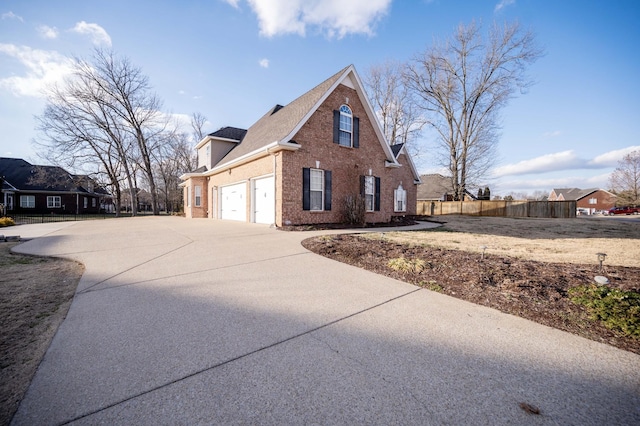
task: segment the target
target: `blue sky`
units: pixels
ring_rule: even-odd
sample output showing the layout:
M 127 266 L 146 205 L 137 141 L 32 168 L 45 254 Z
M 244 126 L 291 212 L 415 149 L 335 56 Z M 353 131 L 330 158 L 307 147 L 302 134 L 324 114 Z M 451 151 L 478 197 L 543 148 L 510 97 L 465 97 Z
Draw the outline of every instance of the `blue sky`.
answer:
M 522 25 L 533 30 L 546 54 L 530 68 L 530 75 L 537 83 L 526 94 L 516 97 L 503 112 L 498 164 L 489 181 L 493 195 L 520 192 L 549 191 L 555 187 L 607 187 L 608 176 L 624 154 L 640 147 L 640 57 L 637 46 L 640 42 L 640 4 L 635 0 L 602 1 L 586 0 L 225 0 L 140 1 L 0 0 L 0 156 L 23 158 L 41 164 L 30 141 L 36 136 L 33 117 L 41 113 L 45 102 L 40 93 L 43 85 L 60 80 L 68 70 L 68 57 L 88 55 L 95 46 L 111 48 L 141 68 L 164 103 L 166 112 L 185 117 L 198 111 L 208 118 L 207 131 L 213 131 L 223 126 L 248 127 L 276 103 L 286 104 L 350 63 L 363 75 L 372 66 L 388 59 L 404 61 L 428 47 L 434 40 L 447 38 L 458 24 L 476 20 L 487 26 L 493 21 L 519 20 Z M 419 142 L 423 153 L 416 161 L 421 173 L 438 171 L 430 153 L 434 143 L 426 137 Z

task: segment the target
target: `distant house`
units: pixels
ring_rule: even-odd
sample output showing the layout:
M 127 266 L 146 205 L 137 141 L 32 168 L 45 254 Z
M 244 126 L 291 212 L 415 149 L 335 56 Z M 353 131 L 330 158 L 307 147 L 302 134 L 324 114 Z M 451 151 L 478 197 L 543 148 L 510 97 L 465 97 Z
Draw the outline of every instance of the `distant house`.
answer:
M 417 192 L 417 201 L 454 201 L 454 193 L 451 178 L 440 174 L 426 174 L 420 176 L 421 183 L 418 185 Z M 478 197 L 465 189 L 465 200 L 469 201 L 478 199 Z
M 588 214 L 592 214 L 598 211 L 608 210 L 615 206 L 616 196 L 608 191 L 596 188 L 585 189 L 573 188 L 556 188 L 551 191 L 547 201 L 576 201 L 577 209 L 585 209 Z
M 0 201 L 4 206 L 7 214 L 51 213 L 68 214 L 98 213 L 104 209 L 104 203 L 111 199 L 109 193 L 88 176 L 71 174 L 60 167 L 33 165 L 22 159 L 0 157 Z
M 205 218 L 282 225 L 337 223 L 344 221 L 347 199 L 361 196 L 365 203 L 365 222 L 388 222 L 395 216 L 416 214 L 416 186 L 421 180 L 404 145 L 389 145 L 354 67 L 348 66 L 285 106 L 277 105 L 246 130 L 233 127 L 225 127 L 208 135 L 197 144 L 198 162 L 197 169 L 181 176 L 184 193 L 185 214 L 187 218 Z

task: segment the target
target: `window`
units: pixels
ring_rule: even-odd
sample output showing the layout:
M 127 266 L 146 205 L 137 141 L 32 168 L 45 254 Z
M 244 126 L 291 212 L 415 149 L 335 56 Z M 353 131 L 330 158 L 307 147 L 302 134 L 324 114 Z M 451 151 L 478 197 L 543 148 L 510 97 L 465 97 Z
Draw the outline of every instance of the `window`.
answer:
M 361 194 L 365 201 L 365 207 L 367 212 L 380 211 L 380 178 L 373 176 L 361 176 Z
M 35 196 L 31 195 L 21 195 L 20 198 L 20 207 L 23 208 L 35 208 Z
M 394 190 L 394 211 L 399 212 L 406 212 L 406 202 L 407 195 L 406 190 L 403 189 L 402 184 L 400 184 L 397 189 Z
M 310 172 L 310 210 L 314 210 L 318 211 L 323 210 L 324 176 L 324 172 L 321 170 L 312 169 Z
M 96 199 L 94 198 L 92 198 L 92 207 L 96 207 Z
M 333 142 L 341 146 L 359 148 L 359 119 L 353 116 L 351 108 L 346 105 L 342 105 L 339 110 L 334 110 L 333 135 Z
M 59 196 L 47 196 L 47 208 L 61 208 L 61 197 Z
M 87 197 L 83 197 L 83 208 L 86 209 L 88 208 L 88 199 Z
M 598 202 L 597 198 L 590 198 L 589 200 L 589 204 L 590 204 L 594 205 L 598 203 Z
M 303 210 L 318 211 L 331 211 L 331 197 L 332 175 L 330 170 L 324 170 L 307 168 L 303 168 Z
M 353 118 L 351 109 L 347 105 L 342 105 L 340 109 L 340 127 L 339 144 L 343 146 L 352 147 L 352 138 Z
M 196 207 L 200 207 L 201 205 L 201 186 L 195 186 L 194 191 L 195 189 L 195 205 Z

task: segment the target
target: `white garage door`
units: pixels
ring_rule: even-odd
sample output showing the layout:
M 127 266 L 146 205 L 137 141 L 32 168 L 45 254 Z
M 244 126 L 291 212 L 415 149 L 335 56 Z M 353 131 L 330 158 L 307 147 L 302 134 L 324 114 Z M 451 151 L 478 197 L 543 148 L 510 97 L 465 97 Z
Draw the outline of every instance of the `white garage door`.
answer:
M 267 177 L 258 179 L 253 182 L 254 194 L 253 200 L 254 202 L 254 223 L 273 224 L 275 221 L 274 177 Z
M 221 188 L 220 206 L 222 219 L 242 221 L 246 221 L 246 183 L 243 182 Z

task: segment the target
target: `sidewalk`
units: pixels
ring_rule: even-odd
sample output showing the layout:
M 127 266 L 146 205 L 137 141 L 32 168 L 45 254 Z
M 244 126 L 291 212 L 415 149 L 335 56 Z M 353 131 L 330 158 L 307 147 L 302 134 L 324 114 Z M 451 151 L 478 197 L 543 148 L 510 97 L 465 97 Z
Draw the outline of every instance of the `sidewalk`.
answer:
M 55 337 L 12 424 L 383 424 L 640 424 L 640 356 L 333 261 L 306 251 L 299 241 L 317 233 L 283 232 L 253 224 L 172 218 L 135 218 L 78 223 L 53 231 L 17 247 L 22 252 L 70 257 L 87 266 L 71 309 Z M 527 414 L 520 406 L 521 402 L 540 407 L 541 415 Z

